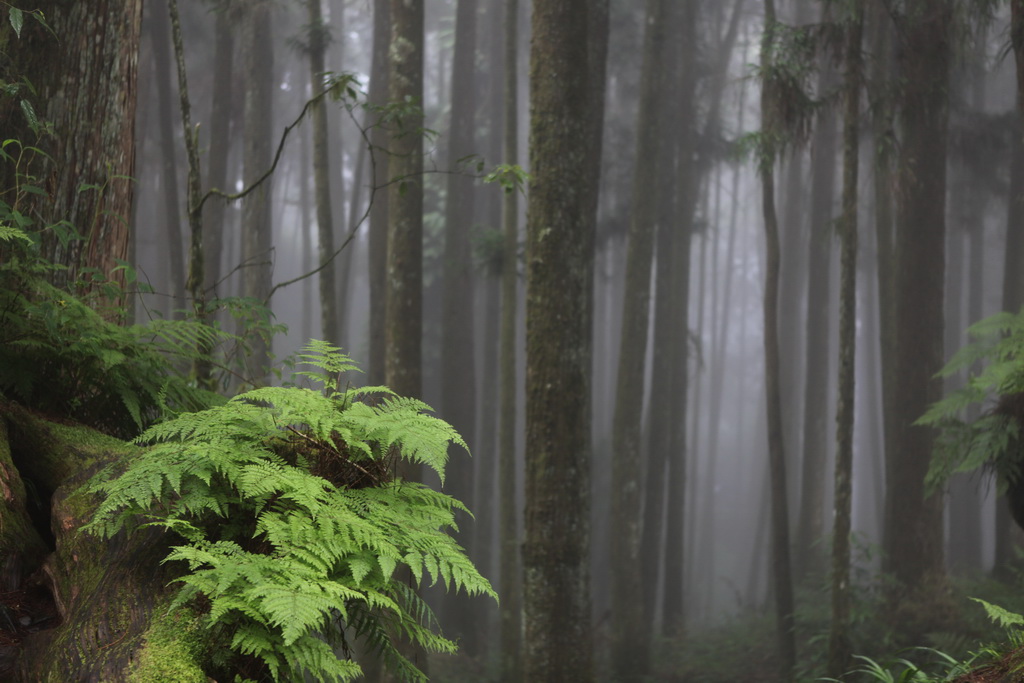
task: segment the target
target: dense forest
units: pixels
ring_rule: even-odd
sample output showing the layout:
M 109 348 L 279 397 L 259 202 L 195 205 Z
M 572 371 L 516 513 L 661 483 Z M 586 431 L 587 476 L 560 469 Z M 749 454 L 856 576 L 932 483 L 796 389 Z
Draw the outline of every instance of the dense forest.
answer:
M 1024 681 L 1024 152 L 1024 0 L 89 0 L 0 1 L 0 679 L 19 681 L 520 681 L 532 682 Z

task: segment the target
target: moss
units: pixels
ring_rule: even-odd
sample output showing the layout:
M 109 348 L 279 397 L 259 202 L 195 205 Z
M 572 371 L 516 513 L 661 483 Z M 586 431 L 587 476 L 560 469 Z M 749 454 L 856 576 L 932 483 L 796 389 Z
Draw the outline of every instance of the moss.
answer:
M 143 635 L 144 642 L 128 674 L 128 683 L 205 683 L 208 679 L 201 665 L 204 655 L 202 635 L 204 631 L 196 616 L 183 608 L 167 614 L 165 604 L 156 608 L 149 628 Z

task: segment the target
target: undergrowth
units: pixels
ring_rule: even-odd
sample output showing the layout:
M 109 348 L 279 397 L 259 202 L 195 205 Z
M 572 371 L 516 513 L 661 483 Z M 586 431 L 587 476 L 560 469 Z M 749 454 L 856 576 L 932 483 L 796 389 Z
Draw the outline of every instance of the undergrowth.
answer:
M 341 390 L 339 377 L 356 366 L 338 350 L 323 342 L 312 342 L 299 359 L 317 370 L 299 373 L 322 388 L 268 387 L 240 394 L 223 405 L 178 417 L 150 428 L 136 440 L 151 447 L 121 473 L 103 472 L 90 488 L 106 497 L 87 530 L 107 539 L 125 527 L 161 526 L 182 538 L 164 561 L 182 563 L 181 589 L 174 603 L 200 606 L 214 641 L 226 645 L 233 657 L 220 656 L 214 665 L 223 669 L 248 660 L 275 680 L 349 681 L 360 675 L 360 666 L 350 658 L 353 633 L 405 680 L 426 680 L 395 643 L 404 637 L 427 651 L 453 653 L 456 645 L 438 634 L 433 616 L 414 588 L 440 582 L 449 589 L 497 597 L 447 531 L 456 528 L 452 512 L 466 508 L 451 497 L 395 476 L 395 462 L 401 458 L 433 469 L 443 482 L 449 444 L 466 445 L 450 425 L 426 413 L 430 409 L 419 400 L 397 396 L 383 386 Z M 411 578 L 411 585 L 402 581 L 403 571 Z

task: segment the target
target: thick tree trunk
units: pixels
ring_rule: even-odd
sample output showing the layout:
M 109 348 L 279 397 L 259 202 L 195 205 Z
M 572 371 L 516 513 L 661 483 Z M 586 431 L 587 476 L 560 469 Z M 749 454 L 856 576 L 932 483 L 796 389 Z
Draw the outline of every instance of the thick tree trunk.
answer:
M 50 159 L 37 155 L 31 168 L 18 169 L 34 175 L 47 194 L 28 198 L 32 205 L 23 207 L 23 214 L 39 216 L 38 229 L 66 220 L 83 238 L 64 243 L 51 230 L 44 244 L 44 256 L 69 268 L 53 273 L 58 285 L 76 281 L 82 268 L 89 267 L 123 281 L 123 276 L 113 274 L 118 260 L 127 260 L 130 229 L 127 221 L 132 205 L 135 145 L 136 78 L 142 8 L 142 0 L 99 0 L 89 3 L 46 0 L 31 5 L 44 13 L 52 32 L 33 21 L 26 21 L 20 40 L 8 30 L 6 45 L 0 40 L 0 49 L 10 60 L 5 73 L 27 78 L 39 95 L 21 94 L 34 105 L 42 119 L 53 124 L 55 136 L 37 136 L 31 131 L 15 97 L 6 98 L 0 106 L 0 120 L 5 121 L 4 139 L 19 139 L 23 145 L 40 145 Z M 0 165 L 0 187 L 12 187 L 11 164 Z
M 526 520 L 523 550 L 525 639 L 524 644 L 524 680 L 576 682 L 593 681 L 589 577 L 589 489 L 590 371 L 593 222 L 587 212 L 589 196 L 586 184 L 568 183 L 564 179 L 589 177 L 591 108 L 588 68 L 588 1 L 560 0 L 535 5 L 532 14 L 530 160 L 531 179 L 527 224 Z
M 892 450 L 887 453 L 886 515 L 883 541 L 884 569 L 892 572 L 902 588 L 901 596 L 943 575 L 942 494 L 926 495 L 924 480 L 930 461 L 934 434 L 932 429 L 913 424 L 941 396 L 942 386 L 935 373 L 943 366 L 943 305 L 945 262 L 945 229 L 947 109 L 952 11 L 950 2 L 919 2 L 911 3 L 899 33 L 904 44 L 900 64 L 904 86 L 900 96 L 901 139 L 897 175 L 897 226 L 894 279 L 895 318 L 892 405 L 887 408 L 892 416 Z M 913 636 L 917 628 L 934 628 L 936 624 L 906 623 L 907 636 Z

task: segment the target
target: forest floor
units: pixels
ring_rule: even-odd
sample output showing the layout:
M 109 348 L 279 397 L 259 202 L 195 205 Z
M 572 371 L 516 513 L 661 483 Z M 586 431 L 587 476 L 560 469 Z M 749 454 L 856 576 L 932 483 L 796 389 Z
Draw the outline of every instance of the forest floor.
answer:
M 997 661 L 980 667 L 953 679 L 952 683 L 1024 683 L 1024 645 L 1014 649 Z

